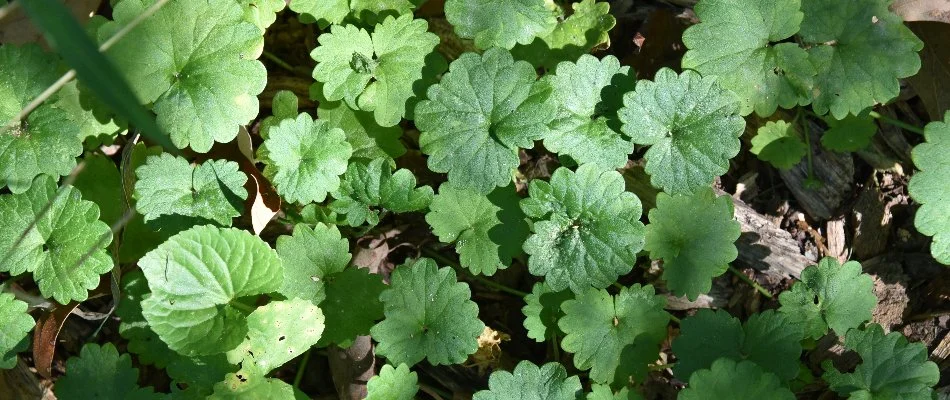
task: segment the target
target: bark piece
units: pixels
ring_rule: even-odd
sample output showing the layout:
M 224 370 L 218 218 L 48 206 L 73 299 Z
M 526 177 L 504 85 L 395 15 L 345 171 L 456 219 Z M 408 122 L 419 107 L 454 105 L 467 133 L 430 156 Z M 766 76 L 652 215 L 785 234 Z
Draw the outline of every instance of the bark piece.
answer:
M 739 252 L 736 265 L 755 269 L 773 276 L 783 278 L 791 277 L 798 278 L 803 269 L 816 261 L 802 254 L 797 241 L 793 238 L 791 234 L 770 221 L 768 217 L 758 213 L 743 202 L 733 199 L 736 220 L 740 223 L 742 233 L 736 243 Z
M 824 130 L 812 121 L 808 121 L 813 162 L 814 178 L 821 184 L 816 187 L 808 182 L 808 161 L 807 157 L 791 169 L 778 171 L 781 177 L 800 205 L 810 217 L 816 220 L 827 220 L 834 216 L 846 195 L 851 191 L 855 169 L 851 153 L 839 153 L 824 149 L 820 144 L 820 134 Z
M 328 357 L 334 385 L 341 400 L 357 400 L 365 398 L 367 394 L 366 382 L 375 375 L 375 355 L 370 336 L 358 336 L 349 348 L 343 349 L 333 345 L 328 348 Z

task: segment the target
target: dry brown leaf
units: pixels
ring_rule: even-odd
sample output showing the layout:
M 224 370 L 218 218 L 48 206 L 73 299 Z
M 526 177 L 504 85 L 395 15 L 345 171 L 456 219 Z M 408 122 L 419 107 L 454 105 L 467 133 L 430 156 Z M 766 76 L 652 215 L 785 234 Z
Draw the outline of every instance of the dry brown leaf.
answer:
M 57 306 L 42 316 L 38 321 L 34 331 L 33 344 L 33 349 L 34 363 L 39 374 L 47 378 L 51 378 L 51 372 L 58 336 L 67 318 L 79 304 L 79 302 L 73 301 L 66 305 L 61 305 Z
M 891 4 L 890 9 L 901 17 L 906 21 L 932 21 L 946 23 L 950 23 L 950 0 L 897 0 Z
M 471 357 L 471 364 L 478 368 L 479 374 L 483 374 L 489 370 L 493 370 L 499 367 L 501 359 L 502 353 L 500 346 L 502 342 L 511 340 L 510 335 L 494 330 L 486 325 L 484 329 L 477 340 L 478 344 L 478 350 Z

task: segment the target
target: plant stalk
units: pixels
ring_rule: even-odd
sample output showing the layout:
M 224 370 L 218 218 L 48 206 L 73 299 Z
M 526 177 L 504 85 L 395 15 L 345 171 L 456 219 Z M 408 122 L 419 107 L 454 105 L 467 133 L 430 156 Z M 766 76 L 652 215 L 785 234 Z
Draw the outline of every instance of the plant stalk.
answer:
M 771 293 L 770 293 L 763 287 L 740 271 L 739 271 L 730 265 L 728 268 L 731 272 L 744 281 L 753 287 L 759 292 L 767 298 L 772 299 L 773 297 Z

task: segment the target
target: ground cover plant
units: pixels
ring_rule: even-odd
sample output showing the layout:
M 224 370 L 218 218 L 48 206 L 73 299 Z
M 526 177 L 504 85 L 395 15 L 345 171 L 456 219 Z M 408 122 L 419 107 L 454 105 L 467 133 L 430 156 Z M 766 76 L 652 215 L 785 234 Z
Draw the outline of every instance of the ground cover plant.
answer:
M 0 382 L 0 398 L 123 399 L 673 399 L 930 399 L 950 395 L 944 372 L 950 360 L 950 104 L 950 8 L 937 2 L 877 0 L 646 0 L 640 1 L 464 0 L 21 0 L 0 5 Z

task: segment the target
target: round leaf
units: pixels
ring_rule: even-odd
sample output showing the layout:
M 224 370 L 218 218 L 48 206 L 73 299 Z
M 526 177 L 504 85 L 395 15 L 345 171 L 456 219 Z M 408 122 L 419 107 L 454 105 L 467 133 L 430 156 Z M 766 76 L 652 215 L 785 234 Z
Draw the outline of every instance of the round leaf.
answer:
M 799 163 L 808 149 L 799 137 L 794 125 L 783 121 L 770 121 L 757 130 L 757 135 L 750 140 L 752 145 L 750 151 L 764 161 L 768 162 L 777 168 L 787 170 Z
M 16 299 L 12 293 L 0 293 L 0 326 L 5 327 L 0 333 L 0 369 L 6 369 L 13 368 L 17 362 L 17 353 L 26 350 L 30 342 L 29 331 L 33 329 L 36 321 L 27 313 L 28 305 L 24 302 Z
M 295 224 L 292 236 L 282 236 L 278 238 L 276 244 L 277 252 L 283 263 L 283 282 L 279 292 L 288 298 L 300 298 L 309 300 L 315 304 L 322 302 L 325 297 L 325 283 L 328 277 L 344 270 L 351 258 L 348 251 L 349 243 L 347 239 L 343 238 L 336 227 L 318 223 L 311 228 L 303 224 Z
M 473 395 L 472 400 L 544 399 L 549 400 L 576 400 L 583 389 L 577 376 L 567 376 L 567 372 L 563 366 L 555 362 L 547 363 L 540 367 L 529 361 L 521 361 L 515 368 L 513 372 L 501 371 L 493 372 L 489 378 L 489 389 L 477 392 Z
M 946 162 L 950 151 L 950 112 L 947 112 L 944 122 L 932 122 L 925 127 L 926 142 L 920 144 L 915 147 L 912 154 L 915 167 L 920 171 L 913 175 L 908 187 L 911 197 L 921 205 L 915 216 L 914 225 L 922 233 L 933 238 L 931 253 L 936 260 L 950 266 L 950 215 L 950 163 Z
M 809 266 L 801 272 L 800 281 L 795 283 L 791 289 L 780 294 L 779 299 L 781 306 L 779 310 L 792 322 L 803 327 L 806 337 L 817 339 L 826 334 L 830 327 L 839 335 L 843 335 L 850 329 L 859 327 L 863 323 L 870 320 L 878 300 L 873 292 L 874 284 L 872 278 L 862 272 L 862 267 L 857 261 L 849 261 L 842 265 L 833 257 L 825 257 L 816 265 Z
M 495 47 L 510 49 L 517 43 L 526 45 L 532 42 L 535 37 L 547 35 L 555 28 L 557 20 L 554 11 L 548 8 L 544 0 L 446 0 L 444 8 L 446 17 L 458 36 L 465 39 L 473 39 L 476 46 L 482 49 L 488 49 Z
M 231 350 L 241 343 L 248 331 L 246 317 L 239 309 L 247 306 L 231 304 L 239 298 L 275 292 L 280 288 L 283 277 L 281 262 L 275 251 L 259 238 L 245 231 L 207 226 L 198 226 L 177 234 L 144 256 L 138 263 L 145 274 L 152 295 L 142 302 L 143 314 L 149 325 L 170 348 L 186 356 L 209 355 Z
M 367 383 L 367 390 L 368 394 L 365 400 L 413 400 L 419 388 L 418 383 L 418 378 L 416 372 L 410 372 L 409 368 L 404 364 L 400 364 L 397 369 L 387 364 L 382 367 L 379 374 L 371 378 Z
M 783 386 L 777 377 L 770 373 L 764 371 L 755 363 L 748 361 L 737 362 L 731 359 L 724 358 L 718 360 L 712 364 L 711 368 L 697 371 L 689 381 L 689 386 L 679 394 L 679 399 L 686 400 L 698 400 L 726 398 L 736 400 L 795 400 L 795 396 L 788 388 Z
M 248 178 L 239 168 L 237 162 L 221 160 L 210 160 L 195 166 L 191 165 L 188 160 L 165 153 L 158 156 L 149 156 L 145 164 L 135 169 L 137 180 L 134 187 L 135 208 L 147 222 L 164 215 L 175 215 L 212 220 L 223 226 L 230 226 L 232 218 L 241 216 L 248 193 L 244 187 Z
M 689 194 L 702 187 L 710 185 L 714 178 L 727 172 L 730 159 L 737 154 L 740 148 L 739 138 L 745 126 L 745 121 L 738 115 L 739 105 L 734 94 L 719 87 L 714 77 L 703 77 L 689 69 L 678 75 L 667 67 L 657 73 L 654 81 L 640 80 L 634 92 L 625 94 L 623 99 L 624 107 L 618 113 L 623 124 L 622 131 L 633 139 L 634 143 L 651 146 L 645 155 L 647 161 L 645 169 L 651 176 L 651 184 L 671 194 Z

